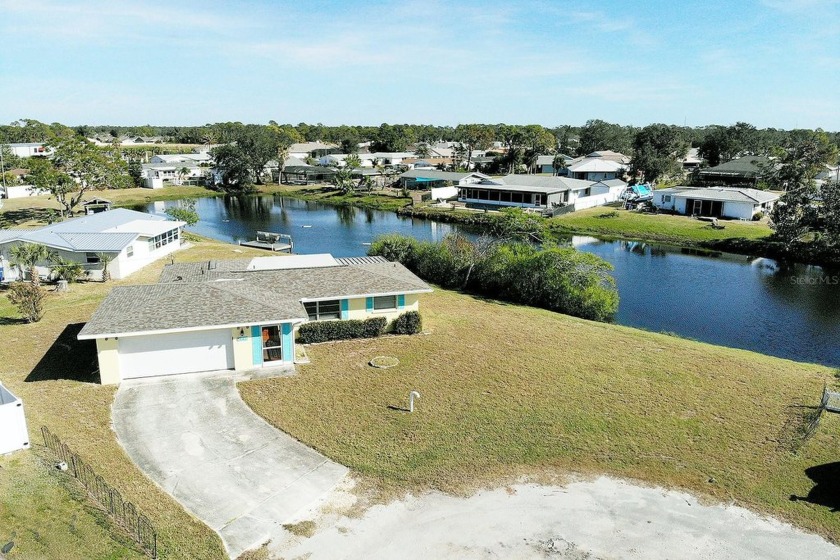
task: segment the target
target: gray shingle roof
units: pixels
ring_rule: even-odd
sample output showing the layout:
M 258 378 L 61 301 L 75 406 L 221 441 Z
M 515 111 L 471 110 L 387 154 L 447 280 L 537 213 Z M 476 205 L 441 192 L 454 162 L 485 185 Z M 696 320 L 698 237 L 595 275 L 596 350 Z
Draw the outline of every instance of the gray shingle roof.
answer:
M 717 175 L 740 176 L 747 178 L 755 177 L 761 174 L 761 166 L 766 165 L 770 162 L 769 158 L 761 156 L 746 156 L 712 167 L 707 168 L 699 171 L 699 175 Z
M 169 264 L 165 267 L 157 285 L 114 288 L 80 333 L 80 338 L 92 338 L 148 332 L 260 324 L 289 321 L 304 321 L 308 318 L 301 301 L 384 295 L 430 292 L 431 288 L 402 265 L 377 257 L 340 259 L 339 266 L 274 270 L 245 270 L 253 259 L 242 259 Z
M 148 285 L 116 287 L 108 295 L 78 335 L 81 340 L 109 335 L 113 336 L 134 333 L 244 325 L 305 319 L 307 315 L 301 303 L 282 299 L 273 299 L 260 288 L 241 281 L 232 281 Z

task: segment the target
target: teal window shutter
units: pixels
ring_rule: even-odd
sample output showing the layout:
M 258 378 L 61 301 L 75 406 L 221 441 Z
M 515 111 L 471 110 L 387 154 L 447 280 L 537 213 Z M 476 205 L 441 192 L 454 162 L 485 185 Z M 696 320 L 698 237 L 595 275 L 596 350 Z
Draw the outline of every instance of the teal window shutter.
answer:
M 405 306 L 405 295 L 402 295 L 402 294 L 397 296 L 398 309 L 402 310 Z
M 261 365 L 263 362 L 263 354 L 262 343 L 261 326 L 251 326 L 252 348 L 252 355 L 253 365 Z
M 373 297 L 367 297 L 366 300 L 366 310 L 368 313 L 373 312 L 374 308 L 373 299 Z
M 293 329 L 291 323 L 284 323 L 282 326 L 282 351 L 283 361 L 288 362 L 294 362 L 294 352 Z
M 345 320 L 349 318 L 349 300 L 343 298 L 340 302 L 341 316 L 341 320 Z

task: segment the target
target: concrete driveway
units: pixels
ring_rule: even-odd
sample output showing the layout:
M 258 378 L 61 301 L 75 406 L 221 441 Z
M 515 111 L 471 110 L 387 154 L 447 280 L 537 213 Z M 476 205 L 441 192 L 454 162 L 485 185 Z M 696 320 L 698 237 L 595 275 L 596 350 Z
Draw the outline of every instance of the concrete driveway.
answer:
M 133 461 L 150 477 L 187 509 L 219 533 L 231 558 L 270 539 L 277 541 L 284 537 L 283 524 L 295 519 L 295 515 L 319 503 L 347 474 L 347 468 L 332 461 L 271 426 L 253 412 L 242 400 L 228 371 L 226 376 L 177 378 L 123 384 L 117 393 L 112 411 L 114 427 L 119 440 Z

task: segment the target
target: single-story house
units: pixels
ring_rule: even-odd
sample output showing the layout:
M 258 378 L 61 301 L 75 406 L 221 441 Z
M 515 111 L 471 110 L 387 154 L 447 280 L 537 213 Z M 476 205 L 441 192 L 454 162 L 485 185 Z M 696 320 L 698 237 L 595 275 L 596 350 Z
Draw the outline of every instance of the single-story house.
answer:
M 402 187 L 410 189 L 416 189 L 427 190 L 433 188 L 437 188 L 451 186 L 457 187 L 466 185 L 479 183 L 486 180 L 491 180 L 490 176 L 476 172 L 449 172 L 430 169 L 414 169 L 405 172 L 400 175 L 400 183 Z
M 201 165 L 189 160 L 167 163 L 150 163 L 141 165 L 141 177 L 145 179 L 144 186 L 147 188 L 156 189 L 163 188 L 167 183 L 178 184 L 204 178 L 210 175 L 211 169 L 206 165 Z
M 335 171 L 327 167 L 303 165 L 290 165 L 285 167 L 280 173 L 280 183 L 287 184 L 296 184 L 305 185 L 315 183 L 325 183 L 331 181 L 335 175 Z
M 12 154 L 20 158 L 37 157 L 46 157 L 53 154 L 53 149 L 48 147 L 43 143 L 9 143 L 11 144 L 4 144 L 9 147 Z
M 212 164 L 213 159 L 209 152 L 203 151 L 198 152 L 175 154 L 161 154 L 152 156 L 150 163 L 174 164 L 179 163 L 204 164 L 208 165 Z
M 166 266 L 157 284 L 114 288 L 78 335 L 79 340 L 95 340 L 102 384 L 116 384 L 128 379 L 216 370 L 243 370 L 295 363 L 295 329 L 304 322 L 384 317 L 390 322 L 404 312 L 419 310 L 419 295 L 433 291 L 428 285 L 400 264 L 388 261 L 381 257 L 335 258 L 327 254 L 320 254 L 172 264 Z
M 764 173 L 762 169 L 770 163 L 770 159 L 763 156 L 744 156 L 716 166 L 700 169 L 697 173 L 699 180 L 705 183 L 727 186 L 754 186 L 761 178 Z
M 337 144 L 315 141 L 311 142 L 296 143 L 291 145 L 288 150 L 288 156 L 298 158 L 305 161 L 308 157 L 318 158 L 326 154 L 339 152 L 340 150 Z
M 546 155 L 538 155 L 536 164 L 538 173 L 555 174 L 554 163 L 555 158 L 559 155 L 562 157 L 566 165 L 575 160 L 577 158 L 563 154 L 550 154 Z M 562 175 L 563 173 L 558 173 Z
M 22 184 L 20 185 L 7 185 L 3 194 L 3 198 L 9 199 L 24 198 L 37 196 L 48 193 L 47 191 L 39 190 L 30 184 Z
M 681 186 L 653 191 L 653 205 L 660 209 L 672 211 L 686 215 L 730 218 L 746 220 L 751 220 L 760 212 L 766 213 L 772 210 L 775 203 L 780 197 L 779 193 L 748 188 L 726 187 L 689 187 Z
M 620 179 L 623 174 L 625 169 L 625 165 L 612 159 L 607 159 L 599 157 L 587 157 L 574 162 L 567 166 L 566 175 L 571 178 L 592 181 Z
M 617 200 L 626 188 L 627 184 L 618 179 L 603 181 L 587 181 L 558 176 L 512 174 L 502 178 L 485 180 L 480 183 L 459 187 L 458 200 L 470 207 L 513 207 L 532 208 L 541 210 L 570 205 L 576 210 L 606 204 Z
M 182 228 L 186 223 L 127 209 L 115 209 L 82 216 L 51 224 L 39 229 L 13 230 L 0 230 L 0 276 L 5 281 L 18 279 L 19 270 L 10 266 L 12 247 L 19 244 L 32 243 L 45 245 L 59 256 L 67 260 L 80 263 L 92 279 L 101 279 L 103 270 L 102 253 L 109 256 L 108 270 L 112 278 L 121 279 L 180 248 Z M 50 263 L 44 262 L 37 267 L 40 276 L 49 276 Z

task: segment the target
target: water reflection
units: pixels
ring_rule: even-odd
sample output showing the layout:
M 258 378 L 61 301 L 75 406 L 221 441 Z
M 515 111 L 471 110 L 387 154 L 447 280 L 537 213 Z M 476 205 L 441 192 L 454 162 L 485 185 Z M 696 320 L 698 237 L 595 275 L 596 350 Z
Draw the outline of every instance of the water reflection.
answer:
M 782 265 L 771 260 L 630 241 L 606 241 L 592 237 L 574 236 L 567 241 L 580 250 L 597 254 L 611 263 L 621 299 L 615 322 L 659 332 L 665 331 L 716 344 L 743 348 L 796 360 L 840 366 L 840 272 L 801 265 Z M 325 205 L 268 195 L 259 196 L 200 199 L 195 204 L 202 220 L 193 228 L 196 233 L 230 242 L 252 239 L 257 231 L 270 231 L 293 235 L 296 253 L 331 253 L 338 257 L 365 255 L 372 240 L 381 234 L 398 233 L 436 242 L 455 230 L 475 238 L 467 229 L 451 224 L 399 217 L 395 213 Z M 141 210 L 160 213 L 178 201 L 144 205 Z

